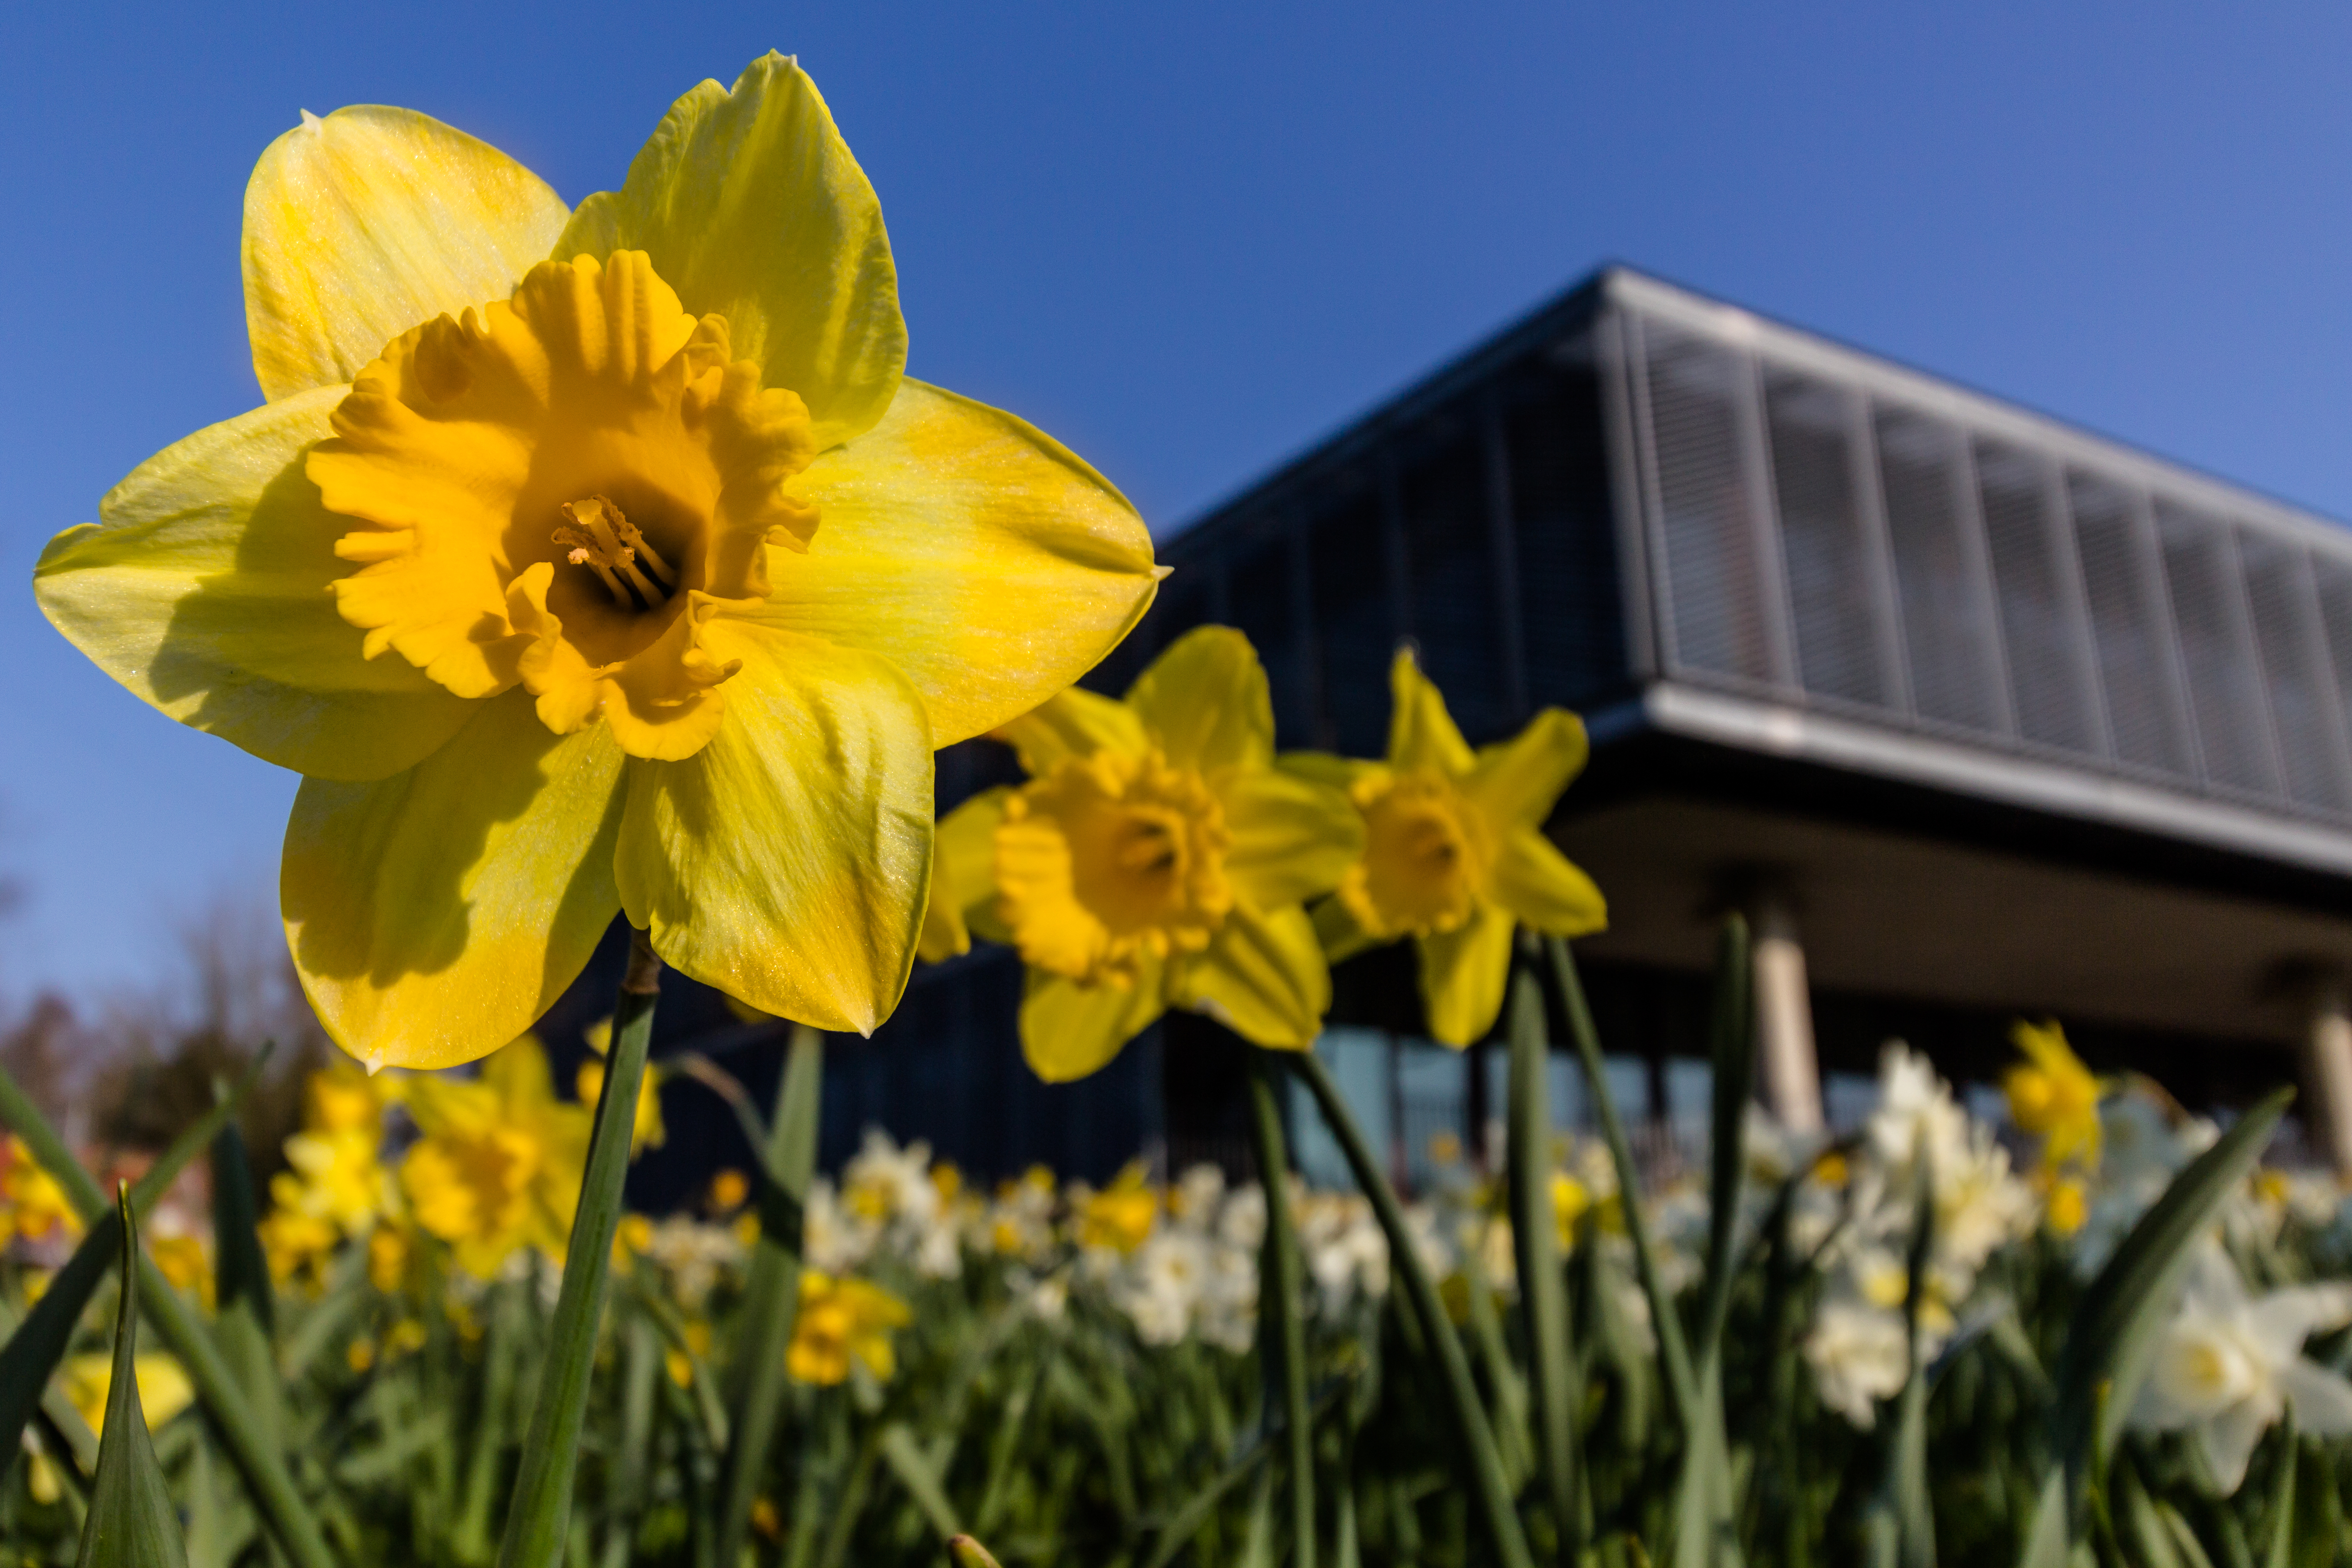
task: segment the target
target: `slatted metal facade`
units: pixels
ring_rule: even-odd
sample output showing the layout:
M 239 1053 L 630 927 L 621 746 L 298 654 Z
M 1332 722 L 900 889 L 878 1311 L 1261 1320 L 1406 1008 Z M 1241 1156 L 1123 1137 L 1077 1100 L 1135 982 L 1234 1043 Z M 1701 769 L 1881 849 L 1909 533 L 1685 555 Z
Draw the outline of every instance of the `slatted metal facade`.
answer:
M 1548 701 L 1597 709 L 1663 684 L 1699 689 L 2334 828 L 2352 819 L 2352 531 L 2051 420 L 1621 269 L 1609 271 L 1213 513 L 1162 550 L 1178 570 L 1158 608 L 1095 682 L 1116 689 L 1181 629 L 1213 619 L 1243 626 L 1267 658 L 1283 743 L 1378 752 L 1388 703 L 1381 674 L 1398 638 L 1413 637 L 1474 741 L 1501 735 Z
M 2352 811 L 2352 531 L 2009 406 L 1638 279 L 1617 278 L 1604 328 L 1614 334 L 1634 437 L 1629 498 L 1647 574 L 1628 585 L 1654 605 L 1654 642 L 1639 652 L 1659 677 L 2110 774 L 2231 805 L 2337 824 Z

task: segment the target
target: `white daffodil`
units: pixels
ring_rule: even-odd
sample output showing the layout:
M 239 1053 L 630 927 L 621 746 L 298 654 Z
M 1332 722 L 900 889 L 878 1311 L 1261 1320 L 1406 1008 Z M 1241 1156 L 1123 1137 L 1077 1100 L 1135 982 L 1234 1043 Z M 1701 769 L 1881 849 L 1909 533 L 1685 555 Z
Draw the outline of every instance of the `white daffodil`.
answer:
M 2352 1434 L 2352 1384 L 2301 1355 L 2310 1335 L 2352 1323 L 2352 1286 L 2342 1283 L 2286 1288 L 2256 1298 L 2249 1294 L 2234 1265 L 2219 1247 L 2208 1247 L 2193 1260 L 2179 1309 L 2160 1340 L 2151 1371 L 2133 1412 L 2133 1425 L 2154 1431 L 2189 1431 L 2223 1491 L 2235 1493 L 2263 1433 L 2292 1406 L 2297 1428 L 2306 1434 Z
M 1898 1393 L 1908 1376 L 1909 1358 L 1905 1321 L 1901 1313 L 1850 1296 L 1828 1300 L 1817 1313 L 1802 1347 L 1822 1404 L 1837 1412 L 1858 1429 L 1874 1427 L 1878 1404 Z

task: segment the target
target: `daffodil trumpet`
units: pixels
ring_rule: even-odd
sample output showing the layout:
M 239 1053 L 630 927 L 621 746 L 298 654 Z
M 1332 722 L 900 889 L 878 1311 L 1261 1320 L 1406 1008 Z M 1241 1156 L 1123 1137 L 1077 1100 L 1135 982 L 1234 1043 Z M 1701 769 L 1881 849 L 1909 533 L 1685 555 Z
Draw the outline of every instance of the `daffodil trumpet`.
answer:
M 940 827 L 940 864 L 925 933 L 925 956 L 940 959 L 968 946 L 972 932 L 1016 945 L 1028 972 L 1019 1026 L 1028 1063 L 1049 1082 L 1091 1075 L 1171 1005 L 1209 1015 L 1259 1047 L 1300 1051 L 1313 1041 L 1329 1001 L 1328 973 L 1301 901 L 1333 888 L 1362 847 L 1357 814 L 1339 789 L 1276 768 L 1266 677 L 1246 638 L 1234 628 L 1208 626 L 1177 639 L 1118 700 L 1074 687 L 1001 730 L 1031 778 L 1022 787 L 990 791 L 958 807 Z
M 1559 796 L 1585 764 L 1589 745 L 1580 720 L 1562 709 L 1544 709 L 1513 739 L 1473 751 L 1451 719 L 1442 696 L 1408 646 L 1398 650 L 1391 667 L 1392 715 L 1385 761 L 1366 762 L 1307 752 L 1284 755 L 1284 769 L 1344 790 L 1364 822 L 1363 853 L 1313 913 L 1328 959 L 1335 963 L 1383 943 L 1412 939 L 1429 1034 L 1444 1045 L 1465 1047 L 1491 1031 L 1502 1007 L 1516 925 L 1559 939 L 1589 934 L 1606 926 L 1606 904 L 1597 887 L 1546 837 L 1542 829 Z
M 932 751 L 1026 713 L 1091 668 L 1142 615 L 1160 574 L 1134 509 L 1081 459 L 1017 418 L 908 378 L 896 268 L 876 195 L 799 65 L 770 54 L 727 89 L 707 80 L 676 102 L 615 189 L 568 207 L 541 178 L 493 147 L 412 110 L 372 106 L 309 116 L 264 152 L 247 189 L 242 251 L 247 321 L 264 404 L 151 458 L 44 552 L 34 574 L 43 613 L 100 667 L 163 712 L 304 775 L 286 836 L 279 883 L 287 936 L 305 991 L 332 1038 L 368 1066 L 446 1067 L 478 1058 L 524 1032 L 578 973 L 618 911 L 668 964 L 770 1015 L 867 1033 L 895 1006 L 912 961 L 932 865 Z

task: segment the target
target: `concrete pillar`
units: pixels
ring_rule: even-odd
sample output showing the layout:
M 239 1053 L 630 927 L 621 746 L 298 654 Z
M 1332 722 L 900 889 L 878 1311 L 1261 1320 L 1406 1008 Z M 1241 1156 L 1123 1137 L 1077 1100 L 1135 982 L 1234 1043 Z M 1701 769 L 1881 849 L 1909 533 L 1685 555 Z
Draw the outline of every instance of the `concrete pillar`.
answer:
M 1759 1075 L 1765 1103 L 1776 1118 L 1791 1131 L 1811 1134 L 1823 1131 L 1824 1119 L 1804 952 L 1799 939 L 1792 902 L 1785 890 L 1766 889 L 1748 900 L 1751 929 L 1753 986 L 1759 1051 Z M 2347 1050 L 2352 1053 L 2352 1037 L 2347 1037 Z M 2347 1055 L 2347 1070 L 2352 1070 L 2352 1055 Z
M 2305 1028 L 2302 1043 L 2303 1070 L 2309 1096 L 2308 1126 L 2314 1150 L 2328 1158 L 2339 1173 L 2352 1174 L 2352 1008 L 2344 982 L 2336 977 L 2315 983 L 2309 989 Z

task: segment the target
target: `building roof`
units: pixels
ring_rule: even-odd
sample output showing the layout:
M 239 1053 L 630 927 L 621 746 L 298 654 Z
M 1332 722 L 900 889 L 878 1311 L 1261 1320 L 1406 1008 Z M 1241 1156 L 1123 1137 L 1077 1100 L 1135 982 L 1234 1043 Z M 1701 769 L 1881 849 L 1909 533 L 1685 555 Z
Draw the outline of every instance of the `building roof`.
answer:
M 2036 413 L 1623 268 L 1609 268 L 1213 510 L 1162 550 L 1178 573 L 1113 680 L 1189 623 L 1241 623 L 1265 652 L 1286 742 L 1377 750 L 1386 651 L 1398 637 L 1415 636 L 1474 740 L 1494 738 L 1545 700 L 1583 708 L 1599 748 L 1664 737 L 2267 863 L 2335 882 L 2352 868 L 2352 532 L 2330 521 Z

